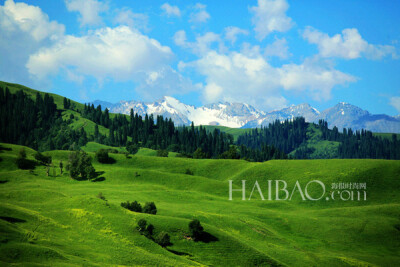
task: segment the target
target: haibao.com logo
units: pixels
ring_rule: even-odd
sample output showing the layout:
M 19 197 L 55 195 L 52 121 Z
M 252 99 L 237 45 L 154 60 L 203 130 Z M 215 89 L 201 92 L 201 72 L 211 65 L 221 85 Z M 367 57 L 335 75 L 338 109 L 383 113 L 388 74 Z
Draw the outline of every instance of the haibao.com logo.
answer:
M 257 181 L 249 185 L 246 180 L 241 180 L 241 188 L 233 189 L 233 180 L 229 180 L 229 200 L 233 200 L 233 193 L 237 191 L 236 195 L 241 194 L 241 200 L 245 200 L 258 199 L 272 201 L 274 200 L 279 201 L 290 201 L 294 198 L 300 197 L 303 201 L 309 200 L 312 201 L 326 200 L 327 201 L 331 200 L 350 201 L 366 201 L 367 197 L 366 188 L 366 183 L 351 182 L 341 183 L 332 183 L 330 191 L 328 192 L 324 183 L 319 180 L 313 180 L 308 182 L 302 186 L 300 182 L 297 180 L 293 187 L 289 189 L 287 182 L 283 180 L 268 180 L 266 184 L 261 184 Z M 250 192 L 249 196 L 247 197 L 248 192 Z

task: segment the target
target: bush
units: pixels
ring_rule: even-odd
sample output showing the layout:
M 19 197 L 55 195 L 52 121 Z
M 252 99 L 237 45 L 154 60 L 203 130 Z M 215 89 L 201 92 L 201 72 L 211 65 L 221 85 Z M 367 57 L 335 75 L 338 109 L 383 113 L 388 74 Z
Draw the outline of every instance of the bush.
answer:
M 16 164 L 19 169 L 34 169 L 36 163 L 30 160 L 26 159 L 26 153 L 24 148 L 21 148 L 21 149 L 19 152 L 18 156 L 16 160 Z
M 188 168 L 187 168 L 185 172 L 185 174 L 190 175 L 194 175 L 193 171 Z
M 177 152 L 180 150 L 180 146 L 177 144 L 172 144 L 168 146 L 167 149 L 168 151 Z
M 155 240 L 160 246 L 165 247 L 172 244 L 170 242 L 170 237 L 168 233 L 164 232 L 161 232 L 156 238 Z
M 193 239 L 194 240 L 199 240 L 202 234 L 203 234 L 203 230 L 204 230 L 199 221 L 200 220 L 194 219 L 189 224 L 189 229 L 190 235 Z
M 130 153 L 128 154 L 136 154 L 138 152 L 139 148 L 136 144 L 133 144 L 131 143 L 126 146 L 126 150 Z
M 160 157 L 168 157 L 168 153 L 170 153 L 166 150 L 164 150 L 160 149 L 162 150 L 157 150 L 157 156 Z
M 110 164 L 115 163 L 115 160 L 108 155 L 108 151 L 104 149 L 101 149 L 97 151 L 95 156 L 98 162 L 101 163 L 106 164 Z
M 146 233 L 144 233 L 148 236 L 152 236 L 154 231 L 154 227 L 155 228 L 152 224 L 149 224 L 146 229 Z
M 124 202 L 122 202 L 121 205 L 122 207 L 134 212 L 142 212 L 142 208 L 140 204 L 136 201 L 134 201 L 131 203 L 128 201 Z
M 104 195 L 103 196 L 102 192 L 99 192 L 98 196 L 97 194 L 97 198 L 98 198 L 102 200 L 106 201 L 106 199 Z
M 145 219 L 140 219 L 137 224 L 137 228 L 139 231 L 140 232 L 144 232 L 146 230 L 147 222 Z
M 157 213 L 157 209 L 154 202 L 146 202 L 144 207 L 143 208 L 143 212 L 146 213 L 155 215 Z
M 197 148 L 195 152 L 193 154 L 193 158 L 196 159 L 203 159 L 207 158 L 207 155 L 203 152 L 201 148 Z
M 222 159 L 240 159 L 240 156 L 237 150 L 237 147 L 232 145 L 229 149 L 230 150 L 226 151 L 219 155 L 219 158 Z
M 147 225 L 147 221 L 144 219 L 140 219 L 137 224 L 137 228 L 139 232 L 149 238 L 153 235 L 154 230 L 154 226 L 151 224 Z
M 51 164 L 52 160 L 52 157 L 50 156 L 43 155 L 42 153 L 38 152 L 35 154 L 35 158 L 38 162 L 39 163 L 43 165 L 47 165 Z
M 184 153 L 179 153 L 175 156 L 177 157 L 184 158 L 192 158 L 192 156 L 188 154 Z
M 34 161 L 22 158 L 17 158 L 16 160 L 16 164 L 19 169 L 28 170 L 28 169 L 31 170 L 35 168 L 35 163 Z

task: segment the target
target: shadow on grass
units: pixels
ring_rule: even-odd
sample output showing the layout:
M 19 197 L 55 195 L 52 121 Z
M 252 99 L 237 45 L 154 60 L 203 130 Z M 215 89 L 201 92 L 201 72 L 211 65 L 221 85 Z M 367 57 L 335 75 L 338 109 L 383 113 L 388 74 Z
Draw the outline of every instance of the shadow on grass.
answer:
M 203 231 L 200 235 L 195 241 L 196 242 L 202 242 L 207 243 L 219 241 L 219 239 L 215 236 L 214 236 L 211 234 L 207 232 Z
M 36 161 L 35 161 L 28 159 L 22 158 L 18 158 L 16 161 L 17 166 L 19 169 L 26 170 L 33 170 L 37 165 Z
M 0 184 L 3 184 L 8 182 L 8 180 L 0 180 Z
M 99 182 L 104 181 L 107 179 L 104 177 L 97 177 L 92 179 L 91 178 L 91 182 Z
M 112 164 L 116 163 L 116 160 L 114 158 L 110 157 L 106 158 L 108 159 L 104 159 L 100 161 L 98 160 L 99 163 L 104 164 Z
M 27 221 L 25 220 L 13 217 L 4 216 L 0 216 L 0 219 L 11 223 L 23 223 Z
M 12 151 L 12 148 L 7 148 L 0 145 L 0 151 L 4 150 L 7 151 Z
M 188 254 L 190 253 L 176 251 L 168 248 L 165 249 L 168 250 L 170 252 L 176 254 L 174 255 L 183 256 L 192 256 L 192 254 Z
M 99 182 L 107 180 L 105 179 L 107 178 L 100 176 L 102 175 L 106 172 L 103 171 L 96 171 L 93 178 L 89 179 L 88 178 L 80 177 L 81 176 L 73 178 L 74 180 L 79 181 L 86 181 L 88 180 L 92 182 Z

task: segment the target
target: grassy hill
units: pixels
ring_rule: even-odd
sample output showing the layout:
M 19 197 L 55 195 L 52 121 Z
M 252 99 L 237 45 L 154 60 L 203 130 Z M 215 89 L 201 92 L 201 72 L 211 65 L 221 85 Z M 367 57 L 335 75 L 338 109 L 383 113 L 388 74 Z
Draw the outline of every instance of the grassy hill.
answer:
M 8 82 L 0 81 L 0 87 L 5 87 L 9 88 L 10 92 L 10 93 L 14 94 L 18 91 L 21 90 L 32 97 L 32 99 L 36 99 L 36 95 L 38 92 L 43 95 L 46 93 L 44 92 L 27 87 L 19 84 L 9 83 Z M 57 106 L 58 109 L 63 109 L 63 101 L 64 97 L 56 94 L 51 93 L 47 93 L 54 98 L 54 101 Z M 81 103 L 71 100 L 71 103 L 74 109 L 77 109 L 82 110 L 84 105 Z
M 116 160 L 116 164 L 100 164 L 94 161 L 94 166 L 102 178 L 97 182 L 72 180 L 65 172 L 62 176 L 58 168 L 47 177 L 45 167 L 39 166 L 32 172 L 17 169 L 14 162 L 20 146 L 0 144 L 13 150 L 0 150 L 0 264 L 80 266 L 130 265 L 165 266 L 194 266 L 203 265 L 226 266 L 279 265 L 288 266 L 396 266 L 400 260 L 400 196 L 397 191 L 400 185 L 400 161 L 373 160 L 279 160 L 257 163 L 234 160 L 200 160 L 181 158 L 162 158 L 137 155 L 127 159 L 123 154 L 109 154 Z M 309 181 L 317 179 L 322 181 L 330 192 L 332 183 L 347 182 L 358 182 L 367 184 L 367 201 L 342 201 L 338 200 L 302 201 L 298 195 L 290 201 L 261 201 L 256 190 L 251 200 L 241 201 L 241 192 L 234 192 L 234 200 L 228 201 L 228 180 L 232 180 L 235 188 L 240 188 L 241 180 L 247 180 L 247 197 L 257 179 L 266 197 L 267 180 L 285 180 L 291 190 L 297 180 L 304 186 Z M 143 217 L 155 226 L 155 234 L 166 230 L 171 236 L 172 245 L 165 249 L 135 231 L 136 222 Z M 157 215 L 152 215 L 132 212 L 122 208 L 120 202 L 136 200 L 143 204 L 153 200 L 159 209 Z M 187 238 L 188 224 L 192 218 L 198 218 L 208 234 L 207 242 L 195 242 Z M 69 151 L 48 151 L 56 165 L 62 160 L 66 164 Z M 28 158 L 33 159 L 34 150 L 26 148 Z M 310 187 L 309 193 L 315 197 L 318 188 Z M 100 191 L 107 201 L 97 198 Z M 87 144 L 87 151 L 96 144 Z M 185 174 L 189 168 L 194 175 Z

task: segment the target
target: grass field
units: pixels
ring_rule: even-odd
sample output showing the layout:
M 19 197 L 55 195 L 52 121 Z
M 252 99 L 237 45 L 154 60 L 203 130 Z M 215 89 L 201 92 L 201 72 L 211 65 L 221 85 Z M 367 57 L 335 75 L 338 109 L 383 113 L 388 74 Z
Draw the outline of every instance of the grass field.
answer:
M 400 161 L 372 160 L 278 160 L 261 163 L 255 163 L 233 160 L 199 160 L 171 157 L 167 158 L 151 157 L 151 151 L 142 151 L 128 159 L 122 154 L 109 154 L 116 160 L 116 164 L 100 164 L 94 161 L 94 166 L 102 178 L 97 182 L 72 180 L 65 172 L 62 176 L 58 168 L 48 177 L 44 166 L 37 166 L 33 172 L 17 169 L 14 161 L 21 146 L 1 144 L 12 151 L 0 150 L 0 265 L 96 266 L 119 265 L 175 266 L 202 265 L 227 266 L 277 265 L 290 266 L 396 266 L 400 261 L 400 197 L 398 190 L 400 183 Z M 319 201 L 304 201 L 298 196 L 289 201 L 262 201 L 256 191 L 251 200 L 241 201 L 241 192 L 234 192 L 232 201 L 228 201 L 228 180 L 232 180 L 235 188 L 240 188 L 241 180 L 246 180 L 248 185 L 246 193 L 248 197 L 256 180 L 266 196 L 267 180 L 285 180 L 290 189 L 298 179 L 303 187 L 309 181 L 317 179 L 324 182 L 329 193 L 332 182 L 365 182 L 367 186 L 367 201 L 328 201 L 324 198 Z M 136 222 L 143 217 L 155 226 L 155 234 L 166 230 L 171 236 L 172 245 L 165 249 L 141 235 L 135 229 Z M 132 212 L 122 208 L 120 202 L 136 200 L 143 204 L 153 200 L 159 209 L 157 215 L 152 215 Z M 209 236 L 208 242 L 195 242 L 186 238 L 189 223 L 192 218 L 199 219 Z M 66 164 L 69 151 L 49 151 L 56 166 L 61 160 Z M 33 159 L 34 151 L 26 147 L 28 158 Z M 318 194 L 318 188 L 310 187 L 310 195 Z M 107 201 L 96 198 L 99 192 L 103 193 Z M 88 144 L 86 150 L 91 151 L 97 144 Z M 185 175 L 187 168 L 195 175 Z

